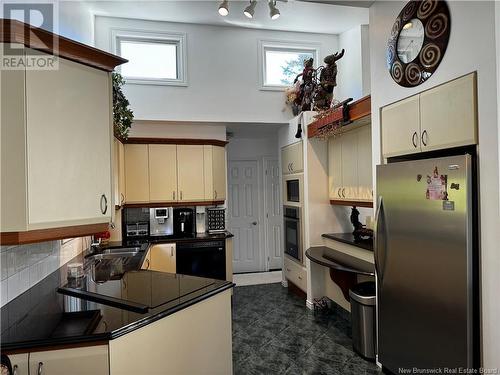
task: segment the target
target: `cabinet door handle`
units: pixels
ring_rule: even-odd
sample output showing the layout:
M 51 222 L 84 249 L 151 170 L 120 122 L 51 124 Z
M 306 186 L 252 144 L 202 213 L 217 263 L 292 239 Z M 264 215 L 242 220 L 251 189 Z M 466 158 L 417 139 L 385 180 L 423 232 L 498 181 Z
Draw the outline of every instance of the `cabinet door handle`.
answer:
M 43 371 L 43 362 L 39 362 L 37 371 L 37 375 L 42 375 Z
M 171 257 L 175 256 L 174 255 L 173 249 L 174 249 L 172 245 L 171 248 Z
M 291 170 L 293 173 L 294 168 L 293 170 L 293 162 L 289 165 L 291 165 Z
M 412 144 L 413 144 L 415 148 L 417 148 L 417 144 L 416 142 L 417 136 L 417 132 L 414 132 L 412 136 Z
M 428 136 L 428 134 L 426 130 L 425 129 L 422 133 L 421 138 L 422 144 L 425 146 L 427 146 Z M 424 138 L 424 134 L 425 136 L 425 141 Z
M 174 201 L 175 199 L 175 192 L 174 190 L 172 195 L 173 199 Z
M 120 202 L 120 206 L 123 205 L 125 198 L 123 193 L 120 193 L 121 198 Z
M 342 188 L 342 197 L 345 198 L 345 188 Z
M 217 199 L 217 192 L 215 189 L 214 194 L 215 199 Z
M 288 268 L 285 269 L 289 272 L 290 272 L 292 271 Z
M 13 370 L 12 375 L 16 375 L 18 374 L 17 369 L 18 371 L 18 366 L 19 365 L 15 364 L 12 369 Z
M 180 192 L 180 200 L 184 199 L 183 198 L 183 195 L 181 190 Z
M 100 206 L 101 212 L 103 215 L 106 214 L 108 206 L 108 204 L 107 199 L 105 194 L 102 194 L 100 200 Z M 104 202 L 104 206 L 103 208 L 103 204 Z
M 341 189 L 343 188 L 339 188 L 337 193 L 339 198 L 341 197 Z
M 302 276 L 298 276 L 298 279 L 301 280 L 302 280 Z
M 147 259 L 146 260 L 147 265 L 145 269 L 148 270 L 150 266 L 150 261 L 151 260 Z

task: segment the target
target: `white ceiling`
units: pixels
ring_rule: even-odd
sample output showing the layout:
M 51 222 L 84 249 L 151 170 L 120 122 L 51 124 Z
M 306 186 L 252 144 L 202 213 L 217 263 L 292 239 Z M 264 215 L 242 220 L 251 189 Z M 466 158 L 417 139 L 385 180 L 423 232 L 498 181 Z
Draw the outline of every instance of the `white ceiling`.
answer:
M 217 11 L 220 2 L 211 0 L 201 1 L 121 1 L 90 1 L 86 2 L 92 12 L 97 15 L 150 20 L 229 26 L 275 30 L 319 33 L 338 34 L 362 24 L 368 24 L 368 9 L 361 7 L 362 2 L 351 1 L 351 6 L 344 6 L 291 0 L 287 2 L 278 1 L 277 6 L 281 13 L 281 18 L 272 21 L 269 16 L 269 8 L 266 0 L 260 0 L 256 6 L 254 19 L 247 19 L 243 14 L 244 8 L 249 4 L 249 0 L 229 0 L 229 15 L 225 17 L 220 16 Z

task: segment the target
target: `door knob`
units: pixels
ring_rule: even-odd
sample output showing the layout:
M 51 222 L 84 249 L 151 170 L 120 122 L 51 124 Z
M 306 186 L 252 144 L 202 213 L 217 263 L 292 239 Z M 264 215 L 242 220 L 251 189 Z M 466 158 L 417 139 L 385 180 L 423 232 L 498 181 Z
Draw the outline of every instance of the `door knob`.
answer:
M 253 224 L 251 225 L 255 225 L 253 226 L 257 225 L 257 221 L 255 221 L 251 223 Z

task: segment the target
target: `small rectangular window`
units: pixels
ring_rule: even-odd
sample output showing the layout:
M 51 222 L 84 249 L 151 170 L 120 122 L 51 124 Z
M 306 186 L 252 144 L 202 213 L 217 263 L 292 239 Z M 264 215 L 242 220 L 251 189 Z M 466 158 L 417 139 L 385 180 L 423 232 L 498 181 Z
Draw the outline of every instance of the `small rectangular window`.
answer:
M 119 72 L 124 76 L 126 83 L 147 84 L 187 85 L 185 63 L 185 35 L 177 34 L 145 33 L 130 31 L 125 32 L 114 32 L 115 47 L 116 53 L 129 61 L 118 68 Z
M 125 78 L 136 79 L 153 79 L 157 80 L 174 79 L 178 79 L 177 62 L 177 50 L 178 46 L 174 43 L 140 41 L 120 40 L 120 55 L 129 61 L 121 67 L 121 73 Z
M 271 44 L 261 43 L 261 50 L 262 59 L 261 63 L 262 77 L 262 89 L 275 89 L 279 90 L 292 85 L 296 76 L 302 72 L 304 60 L 311 58 L 315 59 L 315 66 L 317 66 L 318 49 L 314 47 L 295 46 L 289 43 L 275 43 Z

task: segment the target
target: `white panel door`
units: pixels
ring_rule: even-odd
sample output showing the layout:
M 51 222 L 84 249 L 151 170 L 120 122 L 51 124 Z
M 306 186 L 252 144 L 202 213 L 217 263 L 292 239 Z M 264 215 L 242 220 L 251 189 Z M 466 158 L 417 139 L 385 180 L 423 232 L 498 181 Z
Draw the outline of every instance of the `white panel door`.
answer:
M 283 236 L 282 228 L 283 224 L 283 219 L 281 207 L 280 188 L 280 183 L 279 162 L 275 159 L 270 159 L 265 161 L 264 203 L 266 219 L 265 232 L 265 236 L 268 258 L 268 270 L 273 269 L 282 269 L 282 252 L 283 246 L 282 242 Z
M 228 186 L 229 195 L 228 204 L 228 218 L 229 230 L 234 234 L 233 245 L 233 271 L 234 273 L 263 271 L 263 266 L 264 248 L 260 248 L 259 237 L 258 190 L 258 162 L 255 160 L 250 161 L 229 161 Z

